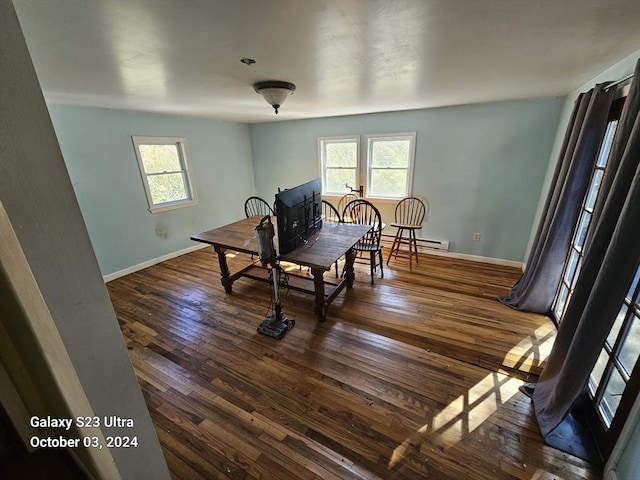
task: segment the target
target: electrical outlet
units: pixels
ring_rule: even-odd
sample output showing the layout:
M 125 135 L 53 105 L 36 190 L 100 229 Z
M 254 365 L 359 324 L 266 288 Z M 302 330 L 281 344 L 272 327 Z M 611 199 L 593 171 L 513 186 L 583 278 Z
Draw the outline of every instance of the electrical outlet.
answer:
M 477 232 L 473 234 L 473 240 L 476 241 L 480 240 L 480 233 Z

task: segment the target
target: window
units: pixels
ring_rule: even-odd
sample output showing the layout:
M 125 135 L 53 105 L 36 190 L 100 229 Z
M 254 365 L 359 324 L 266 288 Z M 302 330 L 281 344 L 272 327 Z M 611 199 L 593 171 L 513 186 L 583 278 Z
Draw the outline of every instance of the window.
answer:
M 185 138 L 166 137 L 152 137 L 132 136 L 133 141 L 148 202 L 150 212 L 155 213 L 196 204 L 197 201 L 190 172 L 187 143 Z
M 358 162 L 359 164 L 359 136 L 354 137 L 338 137 L 319 139 L 319 144 L 322 174 L 322 188 L 324 194 L 334 194 L 341 195 L 345 193 L 346 185 L 356 187 L 359 183 Z
M 589 376 L 588 385 L 589 401 L 580 406 L 578 410 L 584 410 L 590 430 L 593 434 L 600 451 L 605 458 L 610 454 L 627 419 L 634 401 L 640 390 L 640 299 L 640 266 L 636 266 L 635 278 L 626 289 L 611 330 L 600 351 L 599 356 Z M 585 243 L 594 224 L 592 220 L 598 196 L 609 193 L 600 188 L 609 162 L 609 158 L 625 99 L 624 94 L 612 103 L 605 133 L 601 141 L 600 150 L 591 174 L 590 182 L 584 198 L 570 247 L 564 263 L 562 277 L 552 309 L 553 316 L 558 324 L 562 322 L 580 274 L 585 251 L 589 247 Z
M 410 186 L 412 182 L 412 175 L 414 155 L 415 134 L 401 135 L 369 136 L 365 137 L 367 144 L 367 195 L 373 197 L 402 198 L 410 195 Z
M 586 411 L 589 419 L 589 425 L 597 441 L 599 447 L 608 457 L 616 443 L 621 432 L 630 415 L 634 403 L 640 392 L 640 264 L 634 278 L 621 304 L 616 318 L 589 378 L 588 389 L 591 399 L 590 405 Z
M 619 120 L 613 120 L 608 123 L 604 138 L 598 156 L 597 161 L 591 176 L 590 182 L 573 237 L 571 244 L 564 266 L 561 282 L 554 303 L 553 312 L 557 322 L 561 323 L 567 306 L 573 294 L 574 289 L 582 264 L 584 246 L 600 186 L 604 174 L 616 129 Z
M 362 141 L 364 152 L 360 152 L 360 136 L 318 138 L 318 145 L 324 194 L 342 195 L 350 192 L 349 187 L 356 190 L 362 186 L 364 197 L 398 199 L 411 195 L 416 133 L 405 134 L 365 135 Z
M 589 378 L 589 391 L 597 406 L 597 410 L 605 428 L 609 428 L 614 418 L 624 392 L 640 355 L 640 290 L 639 286 L 640 274 L 640 266 L 636 272 L 635 277 L 622 303 L 614 324 L 601 351 L 600 355 Z
M 614 101 L 611 107 L 605 133 L 601 143 L 596 163 L 592 170 L 590 183 L 585 196 L 567 256 L 565 260 L 561 281 L 552 308 L 553 315 L 557 323 L 561 323 L 570 300 L 573 294 L 574 288 L 581 269 L 585 244 L 591 225 L 591 221 L 602 180 L 604 176 L 616 131 L 626 97 L 622 97 Z

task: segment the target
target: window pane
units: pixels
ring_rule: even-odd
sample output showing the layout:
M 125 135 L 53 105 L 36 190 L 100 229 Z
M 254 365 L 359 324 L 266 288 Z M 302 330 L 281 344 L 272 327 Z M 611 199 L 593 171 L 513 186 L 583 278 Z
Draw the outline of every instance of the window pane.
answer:
M 338 142 L 334 143 L 325 143 L 325 167 L 348 167 L 355 168 L 357 164 L 357 144 L 354 142 Z
M 407 170 L 383 169 L 381 170 L 372 170 L 371 175 L 371 184 L 368 193 L 374 196 L 378 196 L 401 197 L 405 196 L 407 179 Z
M 577 234 L 576 236 L 575 245 L 581 247 L 585 244 L 584 243 L 589 225 L 591 216 L 587 211 L 583 211 L 581 217 Z
M 588 194 L 587 199 L 584 207 L 590 211 L 593 211 L 594 206 L 600 186 L 604 171 L 599 169 L 594 172 L 594 176 L 590 185 Z
M 626 384 L 618 371 L 614 368 L 608 381 L 604 391 L 603 397 L 601 401 L 602 412 L 604 415 L 604 419 L 609 427 L 619 405 L 621 397 L 624 391 Z
M 607 341 L 611 348 L 613 347 L 617 338 L 621 328 L 627 312 L 627 306 L 623 304 L 619 312 L 607 338 Z
M 571 285 L 571 290 L 574 292 L 577 281 L 578 277 L 579 279 L 580 272 L 582 265 L 582 259 L 580 259 L 577 266 L 576 271 L 574 275 L 573 281 Z
M 181 171 L 182 169 L 177 145 L 139 145 L 139 149 L 144 167 L 145 173 L 156 173 Z
M 627 295 L 627 297 L 630 301 L 632 299 L 640 279 L 640 268 L 638 268 L 634 279 L 632 282 L 631 286 Z M 638 305 L 638 298 L 636 298 L 636 305 Z
M 625 339 L 618 358 L 628 374 L 630 375 L 640 354 L 640 321 L 634 316 L 631 327 Z
M 170 174 L 164 174 L 147 176 L 151 195 L 154 205 L 181 200 L 187 199 L 188 195 L 185 187 L 183 173 L 174 173 Z
M 597 167 L 603 167 L 606 165 L 611 148 L 614 135 L 618 124 L 618 119 L 613 121 L 609 122 L 601 147 L 597 161 Z
M 560 321 L 563 315 L 565 306 L 569 292 L 568 288 L 563 282 L 561 285 L 559 294 L 555 309 L 556 319 Z
M 351 185 L 356 185 L 356 169 L 326 169 L 326 193 L 344 193 L 346 190 L 345 183 Z
M 564 279 L 567 285 L 571 285 L 574 277 L 579 260 L 579 254 L 572 248 Z
M 382 140 L 378 141 L 371 141 L 371 168 L 387 167 L 408 168 L 409 164 L 409 156 L 410 140 Z
M 590 384 L 592 396 L 595 393 L 601 381 L 603 373 L 606 367 L 609 357 L 605 350 L 602 350 L 594 367 L 590 375 Z

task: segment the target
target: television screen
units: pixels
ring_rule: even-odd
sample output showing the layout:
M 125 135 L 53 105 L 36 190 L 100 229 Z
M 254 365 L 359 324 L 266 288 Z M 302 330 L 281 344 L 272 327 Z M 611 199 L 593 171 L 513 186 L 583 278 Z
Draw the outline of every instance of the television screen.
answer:
M 275 197 L 275 205 L 277 218 L 279 253 L 286 254 L 307 243 L 311 235 L 322 228 L 321 179 L 317 178 L 301 185 L 278 192 Z

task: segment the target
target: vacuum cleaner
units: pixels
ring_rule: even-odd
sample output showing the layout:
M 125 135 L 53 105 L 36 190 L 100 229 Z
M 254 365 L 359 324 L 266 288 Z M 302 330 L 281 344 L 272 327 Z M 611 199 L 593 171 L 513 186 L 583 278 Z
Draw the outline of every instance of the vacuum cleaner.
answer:
M 277 256 L 273 240 L 275 235 L 274 230 L 274 226 L 270 216 L 265 216 L 255 228 L 255 232 L 259 258 L 263 265 L 271 265 L 271 275 L 273 282 L 275 299 L 274 306 L 274 314 L 261 322 L 257 329 L 259 333 L 278 339 L 282 339 L 288 330 L 290 330 L 295 324 L 295 320 L 290 319 L 283 317 L 279 291 L 279 267 L 277 261 Z

